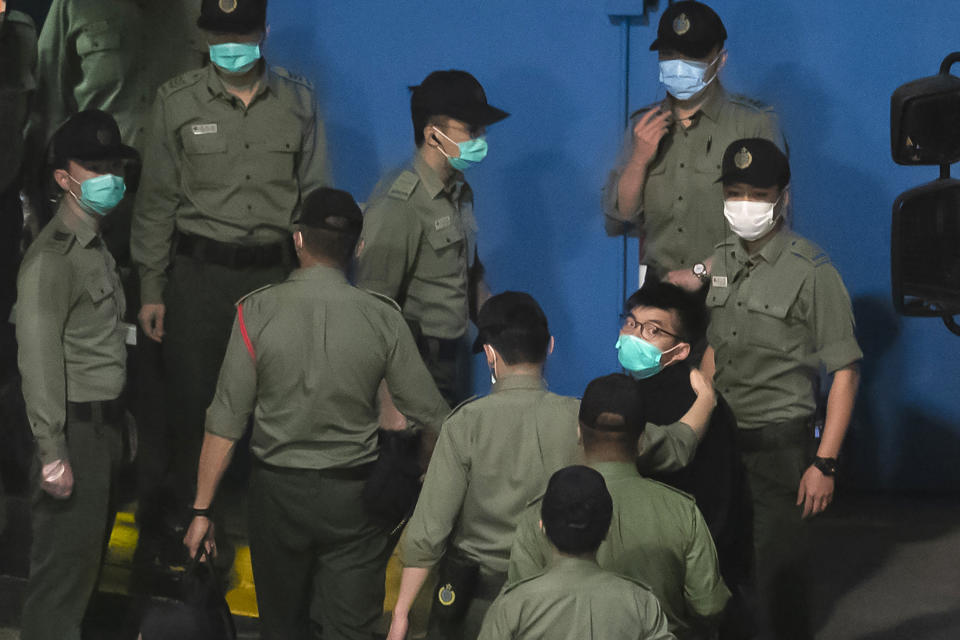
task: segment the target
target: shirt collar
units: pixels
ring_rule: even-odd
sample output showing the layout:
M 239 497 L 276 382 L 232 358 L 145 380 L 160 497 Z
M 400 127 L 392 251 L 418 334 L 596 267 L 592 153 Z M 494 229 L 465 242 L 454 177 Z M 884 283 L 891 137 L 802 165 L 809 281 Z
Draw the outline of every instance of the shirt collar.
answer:
M 756 254 L 749 255 L 744 245 L 743 241 L 738 238 L 734 243 L 734 254 L 739 263 L 745 264 L 750 261 L 756 256 L 771 264 L 777 261 L 790 238 L 790 233 L 786 228 L 781 228 L 776 232 Z
M 307 280 L 347 284 L 347 280 L 343 271 L 334 267 L 321 264 L 317 264 L 307 268 L 299 268 L 293 271 L 288 278 L 290 280 Z
M 228 101 L 232 101 L 236 99 L 234 95 L 228 92 L 221 77 L 216 71 L 214 63 L 210 62 L 207 66 L 207 76 L 206 81 L 209 94 L 209 100 L 213 100 L 217 98 L 221 98 Z M 264 68 L 258 88 L 250 104 L 253 104 L 268 88 L 275 91 L 277 80 L 266 64 L 266 60 L 262 60 Z
M 436 172 L 426 161 L 423 157 L 422 151 L 418 150 L 414 159 L 414 169 L 420 178 L 427 192 L 431 199 L 435 199 L 442 194 L 450 194 L 452 200 L 455 194 L 459 196 L 458 191 L 462 190 L 464 183 L 462 172 L 455 172 L 455 179 L 451 182 L 449 186 L 445 185 Z M 460 185 L 459 190 L 456 185 Z
M 501 377 L 493 384 L 492 393 L 510 390 L 520 389 L 527 390 L 547 390 L 546 382 L 542 375 L 532 374 L 517 374 Z
M 73 233 L 82 247 L 87 248 L 99 238 L 99 234 L 97 225 L 91 215 L 84 212 L 75 212 L 67 210 L 68 205 L 64 202 L 61 202 L 57 214 L 63 225 Z M 63 197 L 72 197 L 68 195 Z
M 611 480 L 632 477 L 641 477 L 638 472 L 634 463 L 630 462 L 595 462 L 588 465 L 597 471 L 603 476 L 605 480 Z

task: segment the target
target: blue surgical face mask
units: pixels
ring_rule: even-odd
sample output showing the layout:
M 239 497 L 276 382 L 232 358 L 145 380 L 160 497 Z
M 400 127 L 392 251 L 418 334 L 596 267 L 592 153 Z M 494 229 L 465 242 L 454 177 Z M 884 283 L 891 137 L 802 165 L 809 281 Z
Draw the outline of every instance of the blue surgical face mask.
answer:
M 706 63 L 680 59 L 663 60 L 659 62 L 660 74 L 659 79 L 665 86 L 667 91 L 675 98 L 681 100 L 687 100 L 702 91 L 717 77 L 716 72 L 709 81 L 704 82 L 704 77 L 708 68 L 717 61 L 719 55 L 713 61 Z
M 119 176 L 111 174 L 103 174 L 80 182 L 68 174 L 69 178 L 81 186 L 81 195 L 79 199 L 71 190 L 70 194 L 76 198 L 83 208 L 96 213 L 102 216 L 107 214 L 117 206 L 123 198 L 126 189 L 124 179 Z
M 450 138 L 437 128 L 433 127 L 435 131 L 451 142 L 457 145 L 459 150 L 459 157 L 453 157 L 447 154 L 442 147 L 437 147 L 447 158 L 451 166 L 455 169 L 462 171 L 478 164 L 486 157 L 488 150 L 488 146 L 484 137 L 473 138 L 464 142 L 457 143 Z
M 217 66 L 226 71 L 233 73 L 244 73 L 252 68 L 261 57 L 259 43 L 224 43 L 220 44 L 209 45 L 210 60 Z
M 615 346 L 618 351 L 618 359 L 621 365 L 634 379 L 644 379 L 654 376 L 662 370 L 661 361 L 664 352 L 654 345 L 644 339 L 628 334 L 621 334 Z

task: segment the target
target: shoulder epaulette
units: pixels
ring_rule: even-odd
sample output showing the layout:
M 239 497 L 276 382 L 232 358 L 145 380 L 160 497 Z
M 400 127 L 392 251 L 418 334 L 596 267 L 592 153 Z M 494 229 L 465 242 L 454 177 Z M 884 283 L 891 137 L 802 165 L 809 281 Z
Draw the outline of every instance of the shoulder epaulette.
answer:
M 662 488 L 667 489 L 690 501 L 695 503 L 695 498 L 693 495 L 666 483 L 651 479 L 652 478 L 643 478 L 646 480 L 657 485 Z
M 789 249 L 793 255 L 795 255 L 816 266 L 820 266 L 824 264 L 830 263 L 829 255 L 813 242 L 799 237 L 795 237 L 789 241 Z
M 235 306 L 239 305 L 252 296 L 258 293 L 276 286 L 283 283 L 271 283 L 251 291 L 247 293 L 240 298 L 235 302 Z
M 389 189 L 388 196 L 395 199 L 404 200 L 408 200 L 418 184 L 420 180 L 419 176 L 413 171 L 405 170 L 394 180 Z
M 773 110 L 772 106 L 759 100 L 740 94 L 729 94 L 729 101 L 733 103 L 751 108 L 755 110 L 768 112 Z
M 36 28 L 33 20 L 30 15 L 17 10 L 7 11 L 7 14 L 5 20 L 10 23 L 15 23 L 27 25 L 32 29 Z
M 271 67 L 270 70 L 279 76 L 306 87 L 311 90 L 313 90 L 314 86 L 310 80 L 300 74 L 294 73 L 282 67 Z
M 467 405 L 478 400 L 484 396 L 473 396 L 461 402 L 453 408 L 449 414 L 448 413 L 447 420 Z
M 386 295 L 369 289 L 365 289 L 361 288 L 361 290 L 380 300 L 381 301 L 386 303 L 400 313 L 401 309 L 399 304 L 391 297 Z
M 719 249 L 726 246 L 731 246 L 735 244 L 735 239 L 731 236 L 727 236 L 725 239 L 717 243 L 714 248 Z
M 62 254 L 66 254 L 76 239 L 76 235 L 68 231 L 61 230 L 57 230 L 45 238 L 39 248 L 40 250 L 53 252 Z
M 653 589 L 649 585 L 638 579 L 632 576 L 620 573 L 614 572 L 616 576 L 639 586 L 652 593 L 653 593 Z
M 530 576 L 516 580 L 504 586 L 503 593 L 506 593 L 525 583 L 529 582 L 542 576 L 547 572 L 547 568 L 545 568 Z
M 158 91 L 159 95 L 166 97 L 184 88 L 194 85 L 204 77 L 207 72 L 206 67 L 192 70 L 179 75 L 172 78 L 161 85 Z

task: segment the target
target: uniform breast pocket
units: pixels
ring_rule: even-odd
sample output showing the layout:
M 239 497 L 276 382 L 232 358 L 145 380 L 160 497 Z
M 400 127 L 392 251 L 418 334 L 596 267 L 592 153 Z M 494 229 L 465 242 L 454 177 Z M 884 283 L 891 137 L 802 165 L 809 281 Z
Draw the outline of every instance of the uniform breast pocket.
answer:
M 123 25 L 102 21 L 82 27 L 76 39 L 76 50 L 83 72 L 84 84 L 94 90 L 115 86 L 119 79 L 126 76 L 133 58 L 123 54 L 122 39 Z
M 288 181 L 292 179 L 297 165 L 297 160 L 301 145 L 298 137 L 281 135 L 271 139 L 263 145 L 265 156 L 262 168 L 266 173 L 266 177 L 271 180 Z
M 112 280 L 105 276 L 100 276 L 91 279 L 86 286 L 86 290 L 93 304 L 97 306 L 112 298 L 114 291 L 114 284 Z
M 432 226 L 426 234 L 427 242 L 439 259 L 456 259 L 456 261 L 451 261 L 450 265 L 455 265 L 458 271 L 465 244 L 463 232 L 449 218 L 445 219 L 443 217 L 431 222 Z
M 783 352 L 792 352 L 804 344 L 805 329 L 802 319 L 792 310 L 800 288 L 786 287 L 779 290 L 766 291 L 764 295 L 754 295 L 746 301 L 749 317 L 749 324 L 746 339 L 752 344 Z
M 185 125 L 181 131 L 181 140 L 188 169 L 185 173 L 186 178 L 189 182 L 213 184 L 230 183 L 231 179 L 230 169 L 227 160 L 227 139 L 220 131 L 206 132 L 210 126 L 217 125 L 208 123 L 197 125 Z M 194 130 L 203 132 L 196 134 Z
M 719 178 L 721 172 L 722 154 L 724 150 L 722 146 L 710 144 L 709 150 L 694 163 L 694 168 L 697 173 Z

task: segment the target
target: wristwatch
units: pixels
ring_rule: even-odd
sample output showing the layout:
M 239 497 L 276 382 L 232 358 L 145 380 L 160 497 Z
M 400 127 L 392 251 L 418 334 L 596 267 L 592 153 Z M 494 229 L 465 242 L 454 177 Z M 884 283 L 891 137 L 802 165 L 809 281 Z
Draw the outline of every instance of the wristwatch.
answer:
M 692 272 L 695 277 L 704 282 L 709 276 L 707 268 L 705 264 L 700 261 L 692 266 Z
M 838 468 L 838 462 L 836 458 L 827 458 L 816 456 L 813 461 L 813 466 L 822 472 L 825 476 L 832 477 L 836 475 Z

